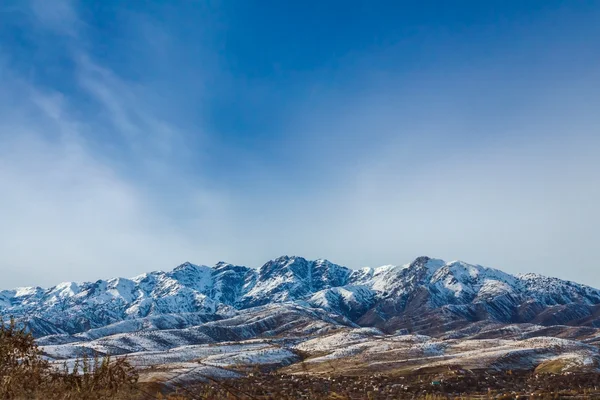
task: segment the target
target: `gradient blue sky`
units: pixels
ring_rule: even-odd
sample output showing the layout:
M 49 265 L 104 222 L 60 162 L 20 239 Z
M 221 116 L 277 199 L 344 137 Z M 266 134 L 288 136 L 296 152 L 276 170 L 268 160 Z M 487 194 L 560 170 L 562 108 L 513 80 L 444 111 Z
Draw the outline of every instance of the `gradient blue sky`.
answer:
M 255 267 L 282 254 L 322 257 L 352 267 L 405 263 L 421 255 L 478 263 L 512 272 L 537 272 L 600 286 L 600 3 L 596 1 L 167 1 L 120 1 L 14 0 L 0 4 L 0 251 L 1 287 L 54 284 L 62 281 L 133 275 L 154 269 L 168 269 L 185 260 L 209 265 L 221 260 Z

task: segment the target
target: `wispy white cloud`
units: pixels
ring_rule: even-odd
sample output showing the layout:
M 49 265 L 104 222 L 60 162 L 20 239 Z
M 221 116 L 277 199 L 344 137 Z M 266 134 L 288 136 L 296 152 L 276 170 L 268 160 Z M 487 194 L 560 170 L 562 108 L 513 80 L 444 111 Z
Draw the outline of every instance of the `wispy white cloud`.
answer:
M 184 207 L 188 220 L 194 221 L 193 226 L 174 217 L 172 211 L 156 200 L 154 193 L 122 173 L 89 147 L 84 134 L 95 128 L 91 124 L 73 118 L 70 111 L 73 105 L 57 93 L 43 93 L 24 82 L 4 84 L 6 90 L 0 98 L 3 107 L 12 107 L 12 117 L 5 115 L 0 121 L 0 184 L 3 194 L 0 198 L 0 213 L 2 221 L 0 232 L 0 251 L 3 271 L 7 271 L 2 283 L 4 287 L 27 283 L 45 285 L 53 284 L 58 280 L 83 280 L 115 275 L 128 276 L 150 269 L 168 268 L 189 257 L 217 261 L 219 246 L 212 237 L 217 236 L 222 239 L 219 228 L 210 233 L 211 227 L 226 226 L 223 207 L 226 203 L 220 196 L 195 186 L 180 194 L 179 205 Z M 216 219 L 223 219 L 218 226 Z
M 125 143 L 138 155 L 148 154 L 148 159 L 158 160 L 158 158 L 163 161 L 177 153 L 181 154 L 186 152 L 183 134 L 172 124 L 155 116 L 156 112 L 145 105 L 144 86 L 135 83 L 127 82 L 119 78 L 115 73 L 93 61 L 90 57 L 81 53 L 77 58 L 77 78 L 80 85 L 85 91 L 97 104 L 102 112 L 102 116 L 107 118 L 112 126 L 111 132 L 115 132 L 123 137 Z
M 93 60 L 86 50 L 85 40 L 78 31 L 82 24 L 72 3 L 68 1 L 49 2 L 33 1 L 32 9 L 40 27 L 68 37 L 68 46 L 75 70 L 74 82 L 80 93 L 67 93 L 35 83 L 7 65 L 0 79 L 3 89 L 0 95 L 0 184 L 3 194 L 0 198 L 0 248 L 2 270 L 6 272 L 2 287 L 27 284 L 50 285 L 59 280 L 84 280 L 116 275 L 132 275 L 151 269 L 168 268 L 189 258 L 217 262 L 219 245 L 215 240 L 227 226 L 226 198 L 213 190 L 205 189 L 198 178 L 193 183 L 179 171 L 176 156 L 183 158 L 186 152 L 181 133 L 172 123 L 159 117 L 147 103 L 143 85 L 126 81 L 108 68 Z M 111 142 L 117 142 L 123 154 L 111 154 Z M 82 97 L 94 105 L 87 110 L 80 105 Z M 183 192 L 168 196 L 165 192 L 179 190 Z
M 173 124 L 156 116 L 157 110 L 148 108 L 146 97 L 152 94 L 144 86 L 144 82 L 133 82 L 124 80 L 113 71 L 93 58 L 88 51 L 89 44 L 85 36 L 85 23 L 78 17 L 77 2 L 70 0 L 59 0 L 55 2 L 32 0 L 30 4 L 33 14 L 37 19 L 38 28 L 71 37 L 67 45 L 70 56 L 75 68 L 75 81 L 101 111 L 97 114 L 112 124 L 111 133 L 122 136 L 123 142 L 138 154 L 148 154 L 147 160 L 172 156 L 176 151 L 181 155 L 185 149 L 183 136 Z M 151 26 L 143 19 L 139 19 L 149 37 L 165 37 L 165 33 L 155 26 Z
M 0 232 L 0 244 L 4 268 L 12 269 L 13 274 L 8 275 L 5 284 L 24 283 L 26 275 L 33 283 L 49 283 L 53 279 L 64 278 L 68 270 L 79 276 L 77 268 L 88 263 L 86 270 L 94 265 L 98 269 L 99 255 L 121 253 L 120 257 L 128 257 L 121 247 L 139 238 L 140 223 L 144 221 L 140 195 L 109 168 L 99 162 L 82 146 L 76 123 L 63 116 L 65 112 L 58 94 L 43 95 L 26 88 L 20 98 L 16 92 L 9 93 L 21 103 L 15 108 L 17 117 L 10 119 L 4 118 L 0 126 L 0 185 L 4 191 L 0 200 L 3 228 Z M 6 106 L 8 101 L 4 97 L 1 102 Z

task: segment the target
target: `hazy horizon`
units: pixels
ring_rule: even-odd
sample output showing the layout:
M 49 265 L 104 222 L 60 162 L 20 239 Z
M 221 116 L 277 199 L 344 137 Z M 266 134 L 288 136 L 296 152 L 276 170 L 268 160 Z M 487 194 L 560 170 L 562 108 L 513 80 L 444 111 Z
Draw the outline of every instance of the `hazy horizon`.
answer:
M 513 273 L 533 272 L 600 287 L 600 274 L 595 263 L 600 235 L 600 52 L 596 39 L 600 33 L 600 4 L 591 2 L 540 1 L 520 2 L 340 2 L 151 2 L 14 0 L 0 5 L 0 267 L 3 290 L 19 286 L 51 286 L 63 281 L 86 281 L 170 269 L 184 261 L 213 266 L 218 260 L 255 267 L 284 254 L 326 259 L 351 268 L 406 263 L 421 255 L 478 264 Z

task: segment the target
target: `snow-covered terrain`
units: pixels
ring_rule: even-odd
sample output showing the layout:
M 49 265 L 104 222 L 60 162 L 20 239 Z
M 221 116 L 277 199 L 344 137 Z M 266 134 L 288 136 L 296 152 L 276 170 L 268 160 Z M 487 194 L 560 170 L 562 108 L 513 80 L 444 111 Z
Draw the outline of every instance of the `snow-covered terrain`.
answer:
M 166 329 L 179 329 L 233 316 L 253 307 L 288 302 L 295 302 L 335 313 L 363 326 L 375 326 L 388 331 L 404 328 L 413 331 L 427 330 L 428 319 L 436 318 L 443 322 L 492 320 L 505 323 L 514 322 L 523 323 L 527 322 L 561 324 L 593 317 L 600 300 L 600 291 L 580 284 L 531 274 L 515 276 L 493 269 L 458 261 L 450 262 L 422 257 L 406 265 L 363 269 L 354 271 L 325 260 L 310 261 L 300 257 L 285 256 L 268 262 L 258 270 L 220 262 L 214 268 L 185 263 L 168 272 L 161 271 L 146 273 L 130 279 L 120 278 L 81 283 L 65 282 L 48 289 L 34 287 L 0 291 L 0 312 L 4 316 L 12 315 L 26 323 L 36 336 L 84 333 L 99 337 L 112 333 L 124 333 L 141 330 Z
M 225 368 L 255 364 L 283 366 L 296 363 L 308 355 L 307 363 L 315 365 L 340 359 L 355 359 L 356 365 L 387 363 L 398 357 L 407 365 L 422 365 L 417 359 L 427 360 L 427 365 L 442 365 L 459 361 L 465 365 L 483 363 L 496 369 L 521 365 L 533 366 L 563 358 L 566 366 L 596 366 L 598 357 L 594 350 L 600 339 L 600 291 L 581 284 L 530 274 L 514 276 L 495 269 L 458 261 L 448 262 L 423 256 L 406 265 L 352 270 L 325 260 L 310 261 L 303 258 L 285 256 L 268 262 L 257 270 L 222 262 L 213 267 L 185 263 L 168 272 L 159 271 L 146 273 L 130 279 L 120 278 L 81 283 L 65 282 L 48 289 L 32 287 L 0 291 L 0 314 L 4 319 L 13 316 L 33 332 L 46 355 L 52 360 L 67 360 L 86 354 L 128 355 L 135 363 L 151 365 L 167 364 L 174 368 L 211 370 L 218 375 Z M 536 337 L 555 337 L 540 341 Z

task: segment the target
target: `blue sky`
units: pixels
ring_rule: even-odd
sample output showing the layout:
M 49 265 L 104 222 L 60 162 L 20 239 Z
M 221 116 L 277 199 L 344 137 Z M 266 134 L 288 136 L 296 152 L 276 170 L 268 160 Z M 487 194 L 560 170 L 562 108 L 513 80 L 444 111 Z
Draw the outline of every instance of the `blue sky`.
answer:
M 269 259 L 285 254 L 321 257 L 352 267 L 405 263 L 421 255 L 479 263 L 512 272 L 538 272 L 600 286 L 598 266 L 600 183 L 600 3 L 593 1 L 388 1 L 370 2 L 194 1 L 18 1 L 3 2 L 0 10 L 0 266 L 4 274 L 1 286 L 48 285 L 67 280 L 89 280 L 168 268 L 186 260 L 209 265 L 220 260 L 257 267 Z

